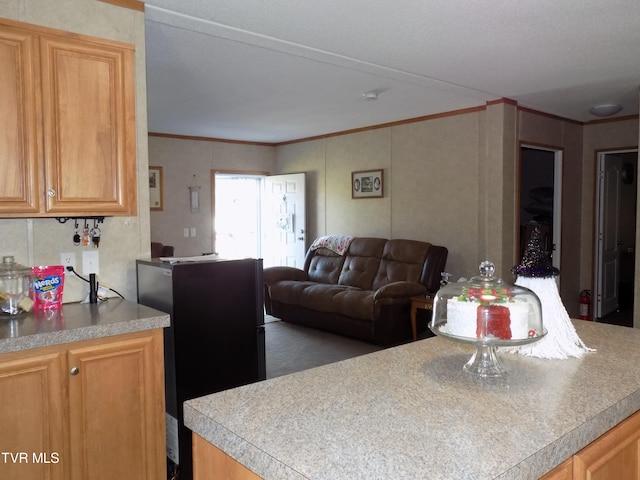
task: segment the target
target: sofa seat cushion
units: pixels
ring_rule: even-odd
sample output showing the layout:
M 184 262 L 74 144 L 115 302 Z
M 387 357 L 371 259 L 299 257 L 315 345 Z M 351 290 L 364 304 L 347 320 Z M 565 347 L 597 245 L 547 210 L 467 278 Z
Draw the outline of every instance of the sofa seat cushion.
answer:
M 366 290 L 361 290 L 354 287 L 310 282 L 282 281 L 272 286 L 270 291 L 272 300 L 285 304 L 299 306 L 306 309 L 315 311 L 341 315 L 364 320 L 373 321 L 374 315 L 374 292 Z
M 349 290 L 353 290 L 353 287 L 339 285 L 317 284 L 307 288 L 301 293 L 300 306 L 307 309 L 330 313 L 336 313 L 336 309 L 335 298 L 341 294 Z
M 333 298 L 332 305 L 335 313 L 349 317 L 373 322 L 375 317 L 374 312 L 375 307 L 374 292 L 369 290 L 350 289 L 339 293 Z
M 269 294 L 272 300 L 289 305 L 295 305 L 297 306 L 301 304 L 301 297 L 304 290 L 312 286 L 317 285 L 315 282 L 307 281 L 284 280 L 270 286 L 269 290 Z

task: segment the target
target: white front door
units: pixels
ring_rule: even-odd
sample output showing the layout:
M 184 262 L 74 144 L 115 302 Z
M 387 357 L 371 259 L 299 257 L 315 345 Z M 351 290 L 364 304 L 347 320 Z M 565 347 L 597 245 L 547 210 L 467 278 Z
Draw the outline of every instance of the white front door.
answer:
M 266 177 L 264 183 L 264 196 L 262 222 L 263 241 L 262 246 L 262 254 L 264 266 L 290 266 L 302 269 L 306 252 L 306 177 L 305 173 L 275 175 Z
M 598 161 L 599 175 L 597 191 L 598 207 L 596 278 L 596 318 L 600 318 L 616 310 L 619 304 L 618 293 L 619 263 L 619 209 L 622 163 L 622 159 L 618 156 L 611 154 L 602 154 Z

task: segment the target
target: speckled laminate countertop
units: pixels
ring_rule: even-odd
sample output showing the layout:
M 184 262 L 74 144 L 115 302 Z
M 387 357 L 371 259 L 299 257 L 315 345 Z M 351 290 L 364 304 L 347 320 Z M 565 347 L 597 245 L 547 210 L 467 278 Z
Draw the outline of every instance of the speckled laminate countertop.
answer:
M 84 304 L 78 303 L 64 304 L 60 311 L 33 312 L 12 318 L 0 318 L 0 354 L 31 349 L 46 346 L 104 337 L 169 326 L 170 318 L 168 314 L 130 301 L 114 298 L 95 304 Z
M 185 403 L 185 425 L 265 479 L 355 480 L 360 479 L 537 479 L 640 408 L 640 330 L 575 320 L 576 328 L 584 343 L 598 350 L 579 359 L 546 360 L 505 353 L 498 354 L 510 372 L 505 380 L 481 379 L 466 375 L 461 368 L 473 352 L 473 347 L 437 337 L 195 399 Z

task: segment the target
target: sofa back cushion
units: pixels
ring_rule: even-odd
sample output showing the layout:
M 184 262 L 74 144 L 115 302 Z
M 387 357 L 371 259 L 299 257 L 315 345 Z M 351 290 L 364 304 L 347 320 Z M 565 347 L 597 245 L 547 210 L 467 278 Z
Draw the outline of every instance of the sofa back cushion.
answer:
M 380 263 L 386 241 L 386 239 L 374 238 L 362 238 L 358 237 L 353 239 L 345 256 L 345 260 L 339 277 L 338 284 L 356 287 L 365 290 L 371 290 L 373 281 Z
M 375 290 L 389 283 L 400 281 L 420 282 L 426 256 L 431 244 L 426 242 L 411 240 L 393 239 L 387 241 L 384 247 L 381 260 L 372 284 L 372 289 Z
M 337 284 L 345 259 L 345 257 L 325 248 L 320 248 L 308 253 L 305 267 L 310 281 L 320 283 Z

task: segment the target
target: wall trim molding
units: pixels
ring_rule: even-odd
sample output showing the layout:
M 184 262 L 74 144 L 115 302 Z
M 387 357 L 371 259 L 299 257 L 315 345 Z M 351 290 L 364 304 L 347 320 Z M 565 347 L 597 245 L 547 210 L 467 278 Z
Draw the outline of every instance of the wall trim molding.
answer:
M 216 142 L 238 144 L 261 146 L 273 146 L 278 145 L 274 143 L 260 142 L 237 140 L 225 139 L 213 137 L 192 136 L 188 135 L 172 134 L 163 133 L 155 132 L 148 132 L 148 137 L 155 137 L 166 138 L 179 139 L 201 141 Z

